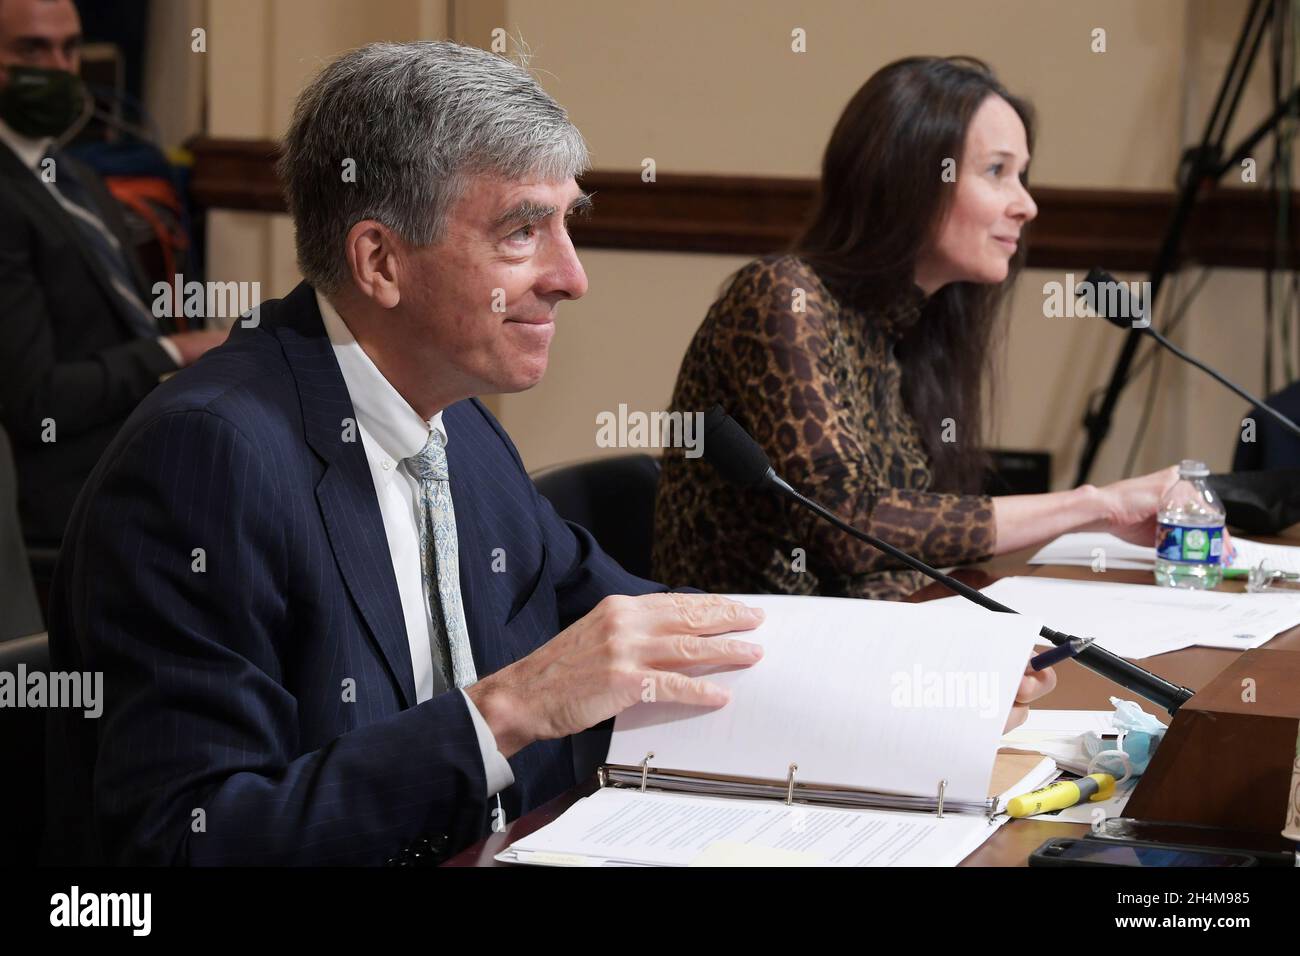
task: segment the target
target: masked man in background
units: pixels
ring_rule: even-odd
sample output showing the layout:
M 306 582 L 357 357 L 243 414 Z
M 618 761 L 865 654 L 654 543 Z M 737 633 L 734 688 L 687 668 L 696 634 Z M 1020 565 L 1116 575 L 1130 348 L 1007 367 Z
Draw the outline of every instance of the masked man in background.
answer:
M 90 107 L 78 74 L 82 37 L 78 13 L 71 0 L 0 0 L 0 245 L 0 422 L 11 440 L 18 478 L 19 512 L 27 543 L 58 546 L 74 501 L 88 474 L 127 416 L 163 375 L 190 364 L 225 337 L 225 332 L 199 331 L 162 336 L 150 308 L 145 280 L 120 211 L 99 176 L 59 148 Z

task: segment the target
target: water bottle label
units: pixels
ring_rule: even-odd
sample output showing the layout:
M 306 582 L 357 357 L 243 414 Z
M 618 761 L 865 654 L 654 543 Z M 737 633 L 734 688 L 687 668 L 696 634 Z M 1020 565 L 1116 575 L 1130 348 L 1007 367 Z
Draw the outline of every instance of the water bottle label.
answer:
M 1156 552 L 1159 559 L 1184 563 L 1211 564 L 1220 564 L 1222 558 L 1224 526 L 1204 527 L 1184 527 L 1161 523 L 1158 527 Z

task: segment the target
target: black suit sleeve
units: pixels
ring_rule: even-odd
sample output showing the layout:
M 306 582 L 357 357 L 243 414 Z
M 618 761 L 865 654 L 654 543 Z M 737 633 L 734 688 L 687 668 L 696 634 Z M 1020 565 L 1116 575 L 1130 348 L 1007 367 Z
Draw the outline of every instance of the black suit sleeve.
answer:
M 0 417 L 15 442 L 29 444 L 40 441 L 44 419 L 54 419 L 58 434 L 72 436 L 126 416 L 157 383 L 161 375 L 177 367 L 156 339 L 134 339 L 75 360 L 60 359 L 51 316 L 32 260 L 35 238 L 16 209 L 0 195 L 0 269 L 0 319 L 4 341 L 0 349 Z

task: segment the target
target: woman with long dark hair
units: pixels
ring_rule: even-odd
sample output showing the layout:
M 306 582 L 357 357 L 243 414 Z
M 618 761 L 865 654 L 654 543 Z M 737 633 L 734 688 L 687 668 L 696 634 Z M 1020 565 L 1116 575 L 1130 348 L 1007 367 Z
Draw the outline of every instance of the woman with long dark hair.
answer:
M 755 261 L 738 272 L 709 312 L 684 357 L 672 401 L 673 409 L 697 412 L 720 402 L 764 446 L 782 477 L 856 525 L 938 566 L 972 562 L 1041 543 L 1070 530 L 1105 530 L 1152 542 L 1158 499 L 1176 479 L 1176 468 L 1099 488 L 1087 485 L 1067 492 L 993 498 L 979 494 L 986 468 L 981 439 L 1000 307 L 1023 262 L 1025 230 L 1038 212 L 1026 186 L 1034 123 L 1030 105 L 1007 92 L 986 65 L 970 57 L 913 57 L 890 64 L 871 77 L 844 109 L 826 148 L 817 203 L 811 219 L 789 254 Z M 701 461 L 666 455 L 657 506 L 653 573 L 657 580 L 714 590 L 902 598 L 925 583 L 919 575 L 778 498 L 729 486 Z

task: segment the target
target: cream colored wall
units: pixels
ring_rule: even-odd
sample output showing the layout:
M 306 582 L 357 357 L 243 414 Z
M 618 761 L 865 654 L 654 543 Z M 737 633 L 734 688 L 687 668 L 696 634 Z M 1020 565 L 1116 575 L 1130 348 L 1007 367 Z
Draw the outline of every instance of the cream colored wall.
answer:
M 1032 97 L 1041 109 L 1043 133 L 1033 175 L 1057 186 L 1111 186 L 1122 180 L 1134 188 L 1165 185 L 1172 173 L 1173 159 L 1132 134 L 1172 136 L 1178 103 L 1177 77 L 1186 0 L 1095 0 L 1086 4 L 1056 0 L 826 0 L 812 5 L 775 0 L 657 0 L 645 3 L 609 3 L 602 0 L 518 0 L 509 4 L 510 33 L 521 32 L 532 49 L 544 84 L 567 108 L 587 137 L 598 168 L 636 168 L 644 157 L 655 157 L 659 171 L 816 175 L 826 138 L 845 103 L 872 71 L 905 55 L 968 53 L 990 61 L 1010 88 Z M 1106 54 L 1089 53 L 1090 30 L 1100 25 L 1109 32 Z M 1093 121 L 1119 114 L 1114 141 L 1097 136 Z M 807 52 L 791 52 L 791 30 L 806 31 Z
M 1010 88 L 1033 99 L 1040 117 L 1033 181 L 1052 185 L 1128 189 L 1169 188 L 1181 142 L 1198 136 L 1245 9 L 1245 0 L 1097 0 L 1087 5 L 1061 0 L 887 0 L 793 5 L 777 0 L 611 3 L 594 0 L 501 0 L 490 2 L 379 0 L 363 5 L 339 0 L 220 0 L 210 4 L 209 133 L 221 136 L 279 136 L 299 87 L 326 58 L 366 41 L 447 35 L 486 46 L 496 25 L 526 40 L 542 83 L 566 106 L 587 137 L 598 169 L 632 169 L 651 156 L 659 171 L 815 176 L 823 143 L 845 101 L 871 72 L 895 57 L 913 53 L 969 53 L 990 60 Z M 530 467 L 613 451 L 595 447 L 595 413 L 624 404 L 647 411 L 664 406 L 682 353 L 722 280 L 744 260 L 736 257 L 585 250 L 591 292 L 584 300 L 563 305 L 548 378 L 535 390 L 494 402 Z M 1043 282 L 1064 280 L 1062 271 L 1026 273 L 1014 295 L 993 439 L 1004 447 L 1046 448 L 1054 453 L 1058 486 L 1069 481 L 1081 444 L 1080 421 L 1085 393 L 1104 384 L 1123 337 L 1102 323 L 1043 317 Z M 1226 467 L 1241 404 L 1165 361 L 1152 426 L 1137 465 L 1146 470 L 1191 453 Z M 1211 278 L 1183 325 L 1182 342 L 1256 389 L 1261 384 L 1262 300 L 1257 272 L 1222 272 Z M 286 217 L 215 213 L 209 228 L 212 278 L 260 278 L 268 294 L 281 294 L 298 281 Z M 1145 395 L 1144 378 L 1126 390 L 1114 430 L 1093 474 L 1096 481 L 1119 476 Z M 1264 113 L 1259 82 L 1245 101 L 1239 130 Z M 1202 401 L 1201 423 L 1193 428 L 1179 409 L 1190 396 Z M 790 52 L 790 32 L 798 26 L 807 32 L 807 53 Z M 1091 30 L 1106 29 L 1107 52 L 1090 52 Z

